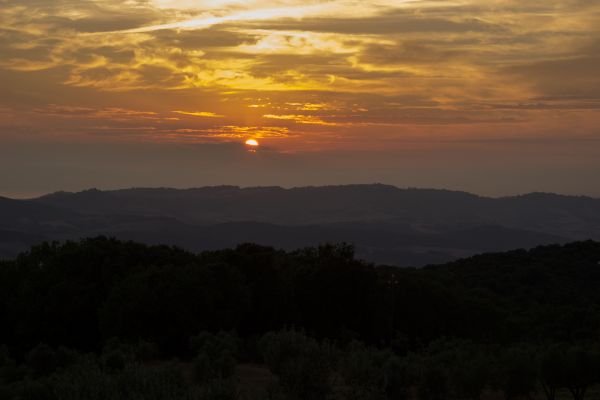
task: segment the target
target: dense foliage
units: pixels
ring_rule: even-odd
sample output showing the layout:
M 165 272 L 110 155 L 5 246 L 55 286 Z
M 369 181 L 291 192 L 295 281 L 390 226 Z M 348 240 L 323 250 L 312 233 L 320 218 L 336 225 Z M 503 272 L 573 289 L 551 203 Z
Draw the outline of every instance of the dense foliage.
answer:
M 0 339 L 0 398 L 44 398 L 38 393 L 52 393 L 53 398 L 229 399 L 238 397 L 233 376 L 239 362 L 264 362 L 278 379 L 267 395 L 273 399 L 401 399 L 417 396 L 422 399 L 479 399 L 484 391 L 501 391 L 507 399 L 541 393 L 549 400 L 564 392 L 579 400 L 600 380 L 600 353 L 596 345 L 600 328 L 600 243 L 584 242 L 479 256 L 452 263 L 420 269 L 378 267 L 356 260 L 350 245 L 328 245 L 289 252 L 248 244 L 233 249 L 195 254 L 165 246 L 148 246 L 101 237 L 75 242 L 43 244 L 0 266 Z M 191 366 L 188 372 L 161 362 L 151 368 L 152 360 L 170 360 L 176 358 Z M 125 387 L 139 387 L 139 394 L 129 395 Z M 105 392 L 89 394 L 90 384 Z

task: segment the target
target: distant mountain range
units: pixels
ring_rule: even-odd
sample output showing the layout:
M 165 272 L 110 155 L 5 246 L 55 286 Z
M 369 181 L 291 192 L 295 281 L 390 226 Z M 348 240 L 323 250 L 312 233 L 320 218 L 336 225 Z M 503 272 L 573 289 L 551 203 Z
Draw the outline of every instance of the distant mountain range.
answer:
M 515 197 L 487 198 L 463 192 L 423 189 L 402 189 L 391 186 L 376 184 L 293 188 L 268 187 L 242 188 L 231 186 L 208 187 L 182 190 L 165 188 L 100 191 L 94 189 L 76 193 L 59 192 L 29 200 L 0 199 L 0 257 L 11 257 L 42 240 L 65 240 L 101 234 L 150 243 L 166 243 L 197 251 L 230 247 L 242 242 L 252 242 L 289 249 L 329 242 L 349 242 L 356 246 L 358 256 L 370 261 L 394 265 L 420 265 L 443 262 L 481 252 L 533 247 L 538 245 L 586 239 L 600 239 L 600 199 L 541 193 L 534 193 Z

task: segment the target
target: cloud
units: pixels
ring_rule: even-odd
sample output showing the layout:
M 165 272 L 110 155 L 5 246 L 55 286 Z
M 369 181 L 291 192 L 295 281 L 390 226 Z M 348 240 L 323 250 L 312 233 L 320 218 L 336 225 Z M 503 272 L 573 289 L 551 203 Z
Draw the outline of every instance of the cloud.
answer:
M 293 121 L 300 124 L 318 125 L 329 126 L 334 126 L 339 125 L 338 123 L 325 121 L 320 117 L 311 115 L 293 114 L 279 115 L 271 114 L 263 115 L 263 118 L 279 120 Z
M 193 112 L 187 111 L 173 111 L 173 113 L 177 113 L 177 114 L 193 116 L 197 117 L 216 118 L 223 118 L 224 116 L 225 115 L 220 115 L 213 112 L 201 111 L 191 111 Z
M 481 131 L 467 133 L 475 136 L 508 124 L 545 133 L 551 111 L 555 125 L 576 126 L 588 133 L 597 117 L 600 28 L 600 4 L 582 0 L 536 0 L 525 2 L 513 0 L 415 1 L 384 0 L 376 2 L 265 0 L 196 2 L 164 0 L 25 0 L 18 2 L 0 1 L 3 11 L 0 15 L 0 81 L 4 90 L 0 105 L 16 109 L 1 116 L 14 126 L 17 119 L 31 131 L 74 135 L 140 134 L 146 131 L 148 140 L 186 135 L 227 141 L 251 133 L 245 129 L 257 129 L 261 135 L 286 139 L 295 145 L 328 146 L 352 132 L 360 132 L 376 145 L 387 146 L 385 137 L 402 138 L 410 128 L 434 137 L 446 127 L 456 127 L 456 135 L 467 135 L 465 126 L 479 126 Z M 286 128 L 286 132 L 260 128 L 264 122 Z M 586 121 L 577 119 L 586 112 Z
M 34 112 L 40 114 L 65 118 L 105 119 L 114 121 L 118 121 L 136 119 L 155 120 L 160 118 L 156 112 L 150 111 L 143 111 L 111 107 L 100 109 L 85 107 L 52 104 L 45 107 L 35 109 Z
M 424 17 L 404 11 L 386 10 L 379 15 L 363 18 L 305 18 L 301 20 L 285 19 L 266 23 L 257 21 L 245 22 L 240 25 L 247 27 L 257 27 L 268 30 L 303 31 L 360 35 L 371 34 L 379 35 L 415 33 L 446 33 L 491 32 L 500 32 L 504 30 L 502 26 L 493 24 L 474 18 L 449 19 L 433 17 Z
M 168 133 L 165 137 L 177 140 L 186 139 L 191 140 L 220 139 L 239 141 L 242 139 L 251 137 L 258 139 L 278 139 L 291 137 L 292 135 L 287 127 L 259 126 L 247 126 L 226 125 L 203 129 L 192 129 L 188 128 L 178 129 Z
M 599 52 L 592 55 L 585 55 L 563 59 L 542 61 L 511 66 L 505 69 L 506 73 L 513 75 L 534 86 L 540 94 L 547 96 L 582 96 L 587 97 L 600 98 L 600 57 Z M 568 73 L 568 77 L 564 76 Z

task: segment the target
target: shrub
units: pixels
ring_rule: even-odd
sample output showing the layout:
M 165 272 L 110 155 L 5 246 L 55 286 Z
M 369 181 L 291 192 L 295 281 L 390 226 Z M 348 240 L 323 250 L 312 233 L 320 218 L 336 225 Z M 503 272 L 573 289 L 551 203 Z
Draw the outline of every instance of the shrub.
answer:
M 327 398 L 332 391 L 332 375 L 337 357 L 335 349 L 327 343 L 322 344 L 300 332 L 290 330 L 266 334 L 259 343 L 265 361 L 273 373 L 278 375 L 282 390 L 290 397 L 301 400 L 318 400 Z
M 387 359 L 384 366 L 385 384 L 385 391 L 387 399 L 398 400 L 404 400 L 408 398 L 409 390 L 414 379 L 413 379 L 409 364 L 406 359 L 402 359 L 396 356 L 392 356 Z
M 491 362 L 488 357 L 480 353 L 465 352 L 460 354 L 453 364 L 450 373 L 450 383 L 456 397 L 463 399 L 479 400 L 482 393 L 489 381 L 490 370 L 489 366 Z
M 343 390 L 345 397 L 349 400 L 369 400 L 384 399 L 386 395 L 386 380 L 385 368 L 387 361 L 391 356 L 391 353 L 376 350 L 355 342 L 350 347 L 345 353 L 341 359 L 339 368 L 340 374 L 343 380 Z
M 214 380 L 226 380 L 234 375 L 237 361 L 237 356 L 239 349 L 239 341 L 236 335 L 222 332 L 218 334 L 213 334 L 204 332 L 190 339 L 190 346 L 196 355 L 193 362 L 193 374 L 195 382 L 201 384 L 206 384 Z
M 448 379 L 447 372 L 440 361 L 432 357 L 425 359 L 421 367 L 418 388 L 418 395 L 420 400 L 444 400 L 447 398 L 448 388 Z
M 54 372 L 57 368 L 56 358 L 54 350 L 49 346 L 45 344 L 40 344 L 28 352 L 26 359 L 26 363 L 30 370 L 34 378 L 37 378 L 49 375 Z

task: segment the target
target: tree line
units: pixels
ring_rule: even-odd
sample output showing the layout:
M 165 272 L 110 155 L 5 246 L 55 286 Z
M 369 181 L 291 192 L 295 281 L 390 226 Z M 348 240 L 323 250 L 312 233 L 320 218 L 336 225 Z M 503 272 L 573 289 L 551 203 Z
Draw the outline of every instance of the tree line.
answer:
M 41 343 L 28 351 L 20 362 L 13 359 L 7 346 L 0 347 L 0 399 L 45 400 L 147 399 L 226 400 L 479 400 L 501 395 L 506 400 L 542 398 L 548 400 L 563 398 L 583 400 L 590 389 L 600 387 L 600 347 L 596 344 L 511 345 L 507 346 L 490 345 L 455 339 L 438 339 L 418 351 L 400 355 L 389 348 L 380 348 L 355 340 L 348 343 L 310 337 L 302 331 L 290 329 L 265 333 L 261 338 L 244 340 L 232 332 L 203 332 L 190 338 L 188 345 L 190 359 L 187 363 L 165 358 L 156 344 L 149 342 L 126 343 L 116 339 L 109 340 L 100 352 L 84 353 L 62 346 L 55 348 Z M 236 365 L 250 360 L 262 363 L 270 370 L 274 377 L 259 395 L 248 396 L 239 390 L 239 381 L 236 377 Z
M 49 384 L 53 390 L 38 388 L 39 393 L 53 393 L 62 400 L 60 389 L 87 380 L 127 397 L 123 382 L 136 382 L 140 390 L 173 392 L 180 398 L 234 398 L 237 394 L 231 378 L 239 362 L 258 362 L 267 365 L 278 381 L 268 395 L 273 399 L 439 399 L 479 399 L 483 392 L 500 391 L 507 399 L 532 397 L 536 393 L 552 400 L 566 392 L 575 400 L 580 400 L 597 384 L 600 366 L 597 347 L 600 324 L 600 244 L 592 241 L 485 255 L 422 269 L 377 266 L 355 259 L 351 245 L 323 245 L 289 252 L 247 243 L 232 249 L 195 254 L 167 246 L 151 246 L 99 237 L 75 242 L 41 244 L 13 260 L 0 263 L 0 353 L 0 381 L 13 398 L 27 398 L 23 388 Z M 193 365 L 192 382 L 178 368 L 150 367 L 149 360 L 176 360 Z M 81 398 L 119 398 L 106 393 Z M 153 387 L 150 381 L 166 385 L 163 389 Z

